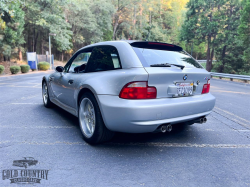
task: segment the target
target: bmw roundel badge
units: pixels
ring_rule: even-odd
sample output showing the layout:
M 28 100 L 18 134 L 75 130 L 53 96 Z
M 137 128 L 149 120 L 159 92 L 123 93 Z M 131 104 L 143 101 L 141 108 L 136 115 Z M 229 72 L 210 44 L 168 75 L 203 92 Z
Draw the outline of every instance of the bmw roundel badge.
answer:
M 188 76 L 186 75 L 184 75 L 183 78 L 183 80 L 187 80 Z

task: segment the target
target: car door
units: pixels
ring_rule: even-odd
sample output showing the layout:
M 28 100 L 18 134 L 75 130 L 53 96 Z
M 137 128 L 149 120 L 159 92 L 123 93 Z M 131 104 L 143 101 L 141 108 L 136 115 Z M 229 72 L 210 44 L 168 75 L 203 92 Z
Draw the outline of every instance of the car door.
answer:
M 56 100 L 59 101 L 62 94 L 63 88 L 62 90 L 61 80 L 63 75 L 64 74 L 56 71 L 51 75 L 50 76 L 48 82 L 49 80 L 49 93 L 51 98 Z M 64 71 L 69 69 L 70 66 L 75 56 L 73 56 L 64 67 Z
M 59 82 L 59 80 L 61 77 L 62 76 L 61 73 L 60 73 L 56 71 L 51 75 L 50 75 L 49 79 L 49 83 L 48 85 L 51 91 L 49 93 L 51 98 L 54 99 L 58 99 L 56 98 L 60 97 L 61 93 L 61 86 Z
M 84 70 L 87 64 L 89 58 L 91 54 L 91 51 L 85 49 L 85 50 L 77 52 L 74 56 L 74 57 L 71 61 L 71 62 L 62 74 L 62 75 L 58 80 L 59 84 L 61 85 L 60 90 L 61 88 L 60 94 L 57 98 L 61 103 L 66 104 L 66 105 L 76 109 L 76 94 L 75 94 L 78 88 L 79 82 L 85 81 L 83 80 L 86 79 L 86 75 L 84 72 Z

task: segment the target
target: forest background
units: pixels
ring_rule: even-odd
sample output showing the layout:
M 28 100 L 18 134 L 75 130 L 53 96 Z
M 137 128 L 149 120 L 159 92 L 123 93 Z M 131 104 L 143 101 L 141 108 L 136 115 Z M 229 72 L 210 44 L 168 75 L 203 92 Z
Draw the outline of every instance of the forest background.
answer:
M 209 71 L 242 74 L 250 74 L 250 0 L 0 0 L 0 61 L 9 61 L 13 59 L 23 60 L 26 56 L 26 52 L 35 52 L 38 54 L 45 54 L 49 46 L 49 33 L 55 33 L 57 36 L 51 36 L 52 40 L 52 52 L 57 60 L 63 61 L 67 61 L 73 53 L 83 46 L 102 41 L 115 40 L 143 40 L 164 42 L 179 45 L 196 59 L 202 60 L 206 60 L 205 68 Z

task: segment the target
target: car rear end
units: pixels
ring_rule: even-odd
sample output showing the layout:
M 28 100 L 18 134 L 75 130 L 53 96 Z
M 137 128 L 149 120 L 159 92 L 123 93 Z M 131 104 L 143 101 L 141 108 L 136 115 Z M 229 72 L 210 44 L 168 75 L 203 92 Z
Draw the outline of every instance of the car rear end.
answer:
M 110 130 L 124 132 L 135 133 L 152 132 L 164 125 L 173 125 L 177 123 L 186 122 L 193 123 L 200 119 L 204 119 L 212 110 L 215 104 L 215 97 L 210 94 L 210 74 L 201 65 L 178 46 L 163 43 L 153 42 L 132 42 L 130 44 L 148 75 L 146 80 L 134 79 L 125 83 L 119 92 L 119 96 L 101 95 L 98 96 L 105 123 Z

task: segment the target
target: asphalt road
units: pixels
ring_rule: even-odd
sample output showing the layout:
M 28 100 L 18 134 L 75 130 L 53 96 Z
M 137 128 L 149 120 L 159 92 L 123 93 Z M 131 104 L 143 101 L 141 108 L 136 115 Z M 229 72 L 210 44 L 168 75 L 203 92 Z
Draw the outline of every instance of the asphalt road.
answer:
M 32 157 L 38 160 L 38 164 L 29 166 L 27 170 L 40 171 L 40 176 L 36 173 L 37 178 L 42 178 L 40 183 L 26 184 L 25 186 L 124 186 L 213 186 L 250 186 L 250 85 L 219 80 L 211 80 L 211 92 L 217 98 L 215 110 L 208 116 L 208 122 L 204 124 L 195 124 L 180 131 L 163 134 L 128 134 L 118 133 L 111 142 L 96 146 L 90 146 L 83 141 L 77 118 L 57 107 L 48 109 L 43 106 L 41 94 L 41 78 L 46 73 L 37 73 L 16 76 L 0 77 L 0 167 L 1 173 L 0 186 L 21 186 L 16 183 L 11 183 L 10 179 L 4 179 L 8 173 L 17 169 L 25 176 L 25 168 L 12 165 L 14 160 L 20 160 L 24 157 Z M 39 170 L 49 170 L 45 178 L 45 171 Z

